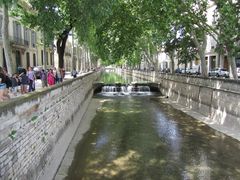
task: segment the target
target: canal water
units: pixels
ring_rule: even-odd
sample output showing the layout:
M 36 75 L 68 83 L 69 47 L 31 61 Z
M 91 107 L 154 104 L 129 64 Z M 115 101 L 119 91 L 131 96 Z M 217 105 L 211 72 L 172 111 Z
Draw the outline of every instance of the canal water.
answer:
M 101 105 L 91 123 L 90 129 L 85 133 L 82 139 L 77 145 L 73 160 L 68 170 L 68 174 L 65 180 L 75 180 L 82 179 L 87 180 L 106 179 L 110 179 L 163 180 L 176 180 L 181 179 L 188 180 L 193 179 L 208 180 L 212 179 L 221 180 L 236 180 L 240 179 L 240 143 L 236 140 L 229 137 L 210 128 L 206 125 L 187 115 L 180 111 L 173 108 L 169 105 L 164 103 L 163 98 L 157 95 L 137 96 L 122 96 L 106 97 L 99 94 L 94 96 L 94 100 L 99 101 Z

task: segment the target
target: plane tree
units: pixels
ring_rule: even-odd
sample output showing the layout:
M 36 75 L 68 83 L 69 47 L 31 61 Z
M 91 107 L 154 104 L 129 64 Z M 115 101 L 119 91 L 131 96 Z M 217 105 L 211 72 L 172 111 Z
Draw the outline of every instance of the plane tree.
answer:
M 47 44 L 52 45 L 53 40 L 56 39 L 56 45 L 58 56 L 58 61 L 59 68 L 64 68 L 64 54 L 67 40 L 70 34 L 71 30 L 76 31 L 79 42 L 83 42 L 90 46 L 94 43 L 94 37 L 93 35 L 95 30 L 94 26 L 95 24 L 90 17 L 94 15 L 98 9 L 96 8 L 104 1 L 82 0 L 28 0 L 32 8 L 31 11 L 24 9 L 18 12 L 21 16 L 22 22 L 27 25 L 31 28 L 36 28 L 44 33 L 44 42 Z
M 59 0 L 40 0 L 42 1 L 34 0 L 29 0 L 32 10 L 30 11 L 23 8 L 20 13 L 21 17 L 23 23 L 27 25 L 31 28 L 36 28 L 41 31 L 44 35 L 44 40 L 45 44 L 51 45 L 55 37 L 57 40 L 56 44 L 59 63 L 58 61 L 59 68 L 64 68 L 64 53 L 67 39 L 69 34 L 73 27 L 77 17 L 74 16 L 78 8 L 76 8 L 80 2 L 77 0 L 63 0 L 65 1 Z M 75 8 L 74 6 L 75 3 Z
M 216 40 L 218 44 L 218 49 L 222 54 L 226 54 L 227 56 L 229 66 L 234 79 L 238 79 L 238 78 L 236 70 L 236 64 L 235 57 L 240 54 L 240 23 L 239 19 L 240 15 L 240 7 L 239 3 L 233 1 L 227 0 L 217 0 L 219 1 L 215 1 L 216 5 L 216 10 L 217 10 L 215 15 L 216 21 L 216 26 L 215 33 L 217 37 Z
M 109 61 L 109 63 L 113 63 L 117 62 L 122 59 L 127 59 L 131 61 L 132 60 L 127 58 L 132 56 L 134 51 L 137 47 L 136 44 L 138 40 L 142 33 L 142 29 L 141 22 L 138 17 L 133 14 L 127 3 L 119 1 L 112 9 L 112 11 L 107 17 L 103 23 L 99 25 L 96 29 L 96 45 L 98 50 L 97 54 L 98 53 L 103 61 Z

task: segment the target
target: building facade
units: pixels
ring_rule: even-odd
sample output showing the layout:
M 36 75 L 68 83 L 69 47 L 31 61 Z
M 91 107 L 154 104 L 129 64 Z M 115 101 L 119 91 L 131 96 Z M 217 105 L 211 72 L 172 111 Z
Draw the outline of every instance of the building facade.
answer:
M 26 68 L 30 66 L 32 67 L 39 66 L 43 66 L 45 59 L 46 61 L 47 67 L 53 66 L 54 64 L 53 53 L 53 49 L 51 48 L 47 48 L 46 55 L 44 59 L 44 53 L 43 46 L 41 42 L 42 37 L 42 33 L 29 28 L 25 27 L 20 23 L 18 18 L 14 17 L 9 17 L 9 28 L 8 26 L 10 42 L 11 50 L 11 56 L 13 63 L 13 71 L 16 72 L 18 71 L 18 68 Z M 3 44 L 2 37 L 2 22 L 3 18 L 2 11 L 0 8 L 0 66 L 7 68 L 6 65 L 6 60 L 5 60 Z
M 207 72 L 217 67 L 225 68 L 229 71 L 230 71 L 226 54 L 221 54 L 216 51 L 217 43 L 212 36 L 208 35 L 207 36 L 207 44 L 205 52 L 205 56 L 207 68 Z M 207 23 L 211 26 L 215 26 L 217 12 L 215 3 L 213 1 L 209 1 L 208 7 L 207 10 Z M 164 52 L 160 52 L 158 55 L 159 67 L 160 70 L 171 69 L 171 61 L 168 55 Z M 200 59 L 194 59 L 193 61 L 187 64 L 187 67 L 190 68 L 199 67 L 201 62 L 200 63 Z M 178 58 L 175 56 L 176 57 L 174 61 L 174 69 L 180 68 L 184 68 L 186 64 L 179 64 L 178 62 Z M 240 67 L 240 57 L 236 57 L 236 63 L 237 67 Z M 147 69 L 146 64 L 145 62 L 141 62 L 142 66 L 141 65 L 141 69 Z

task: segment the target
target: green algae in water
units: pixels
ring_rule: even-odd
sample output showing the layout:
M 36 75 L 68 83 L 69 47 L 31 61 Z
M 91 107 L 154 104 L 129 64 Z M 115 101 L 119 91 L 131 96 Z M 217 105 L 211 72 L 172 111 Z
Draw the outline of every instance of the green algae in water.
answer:
M 110 73 L 103 73 L 101 76 L 100 82 L 101 81 L 105 83 L 113 84 L 118 83 L 128 83 L 130 82 L 128 77 L 128 80 L 123 78 L 123 77 L 113 72 L 108 72 Z

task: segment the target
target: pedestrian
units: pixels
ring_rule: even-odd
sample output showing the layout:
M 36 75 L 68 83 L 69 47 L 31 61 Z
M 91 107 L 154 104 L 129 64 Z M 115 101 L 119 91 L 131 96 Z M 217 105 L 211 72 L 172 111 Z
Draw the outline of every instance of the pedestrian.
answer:
M 12 86 L 12 92 L 14 96 L 17 96 L 18 88 L 19 81 L 18 76 L 15 72 L 15 75 L 14 73 L 11 79 L 12 83 L 11 82 Z
M 53 69 L 50 69 L 47 76 L 48 85 L 51 86 L 55 84 L 55 77 L 53 71 Z
M 5 73 L 3 68 L 1 66 L 0 69 L 0 101 L 3 101 L 11 98 L 9 96 L 8 94 L 7 83 L 7 77 L 6 73 Z
M 72 74 L 73 78 L 76 78 L 78 73 L 77 72 L 75 68 L 72 70 L 71 76 Z
M 42 68 L 40 75 L 41 80 L 42 84 L 42 86 L 43 88 L 48 86 L 47 83 L 47 74 L 45 70 L 43 69 Z
M 54 75 L 55 80 L 55 84 L 58 82 L 57 71 L 56 67 L 54 67 L 53 66 L 52 71 Z
M 56 83 L 58 83 L 62 82 L 62 78 L 60 70 L 58 69 L 56 72 Z
M 65 76 L 65 69 L 64 68 L 60 68 L 60 72 L 62 80 L 62 82 Z
M 31 66 L 30 68 L 29 66 L 27 74 L 29 81 L 29 87 L 28 92 L 36 91 L 35 90 L 35 78 L 36 80 L 35 74 Z
M 21 94 L 24 94 L 28 92 L 27 89 L 27 88 L 29 84 L 29 80 L 27 74 L 26 69 L 22 69 L 22 72 L 19 76 L 20 86 L 21 90 Z

